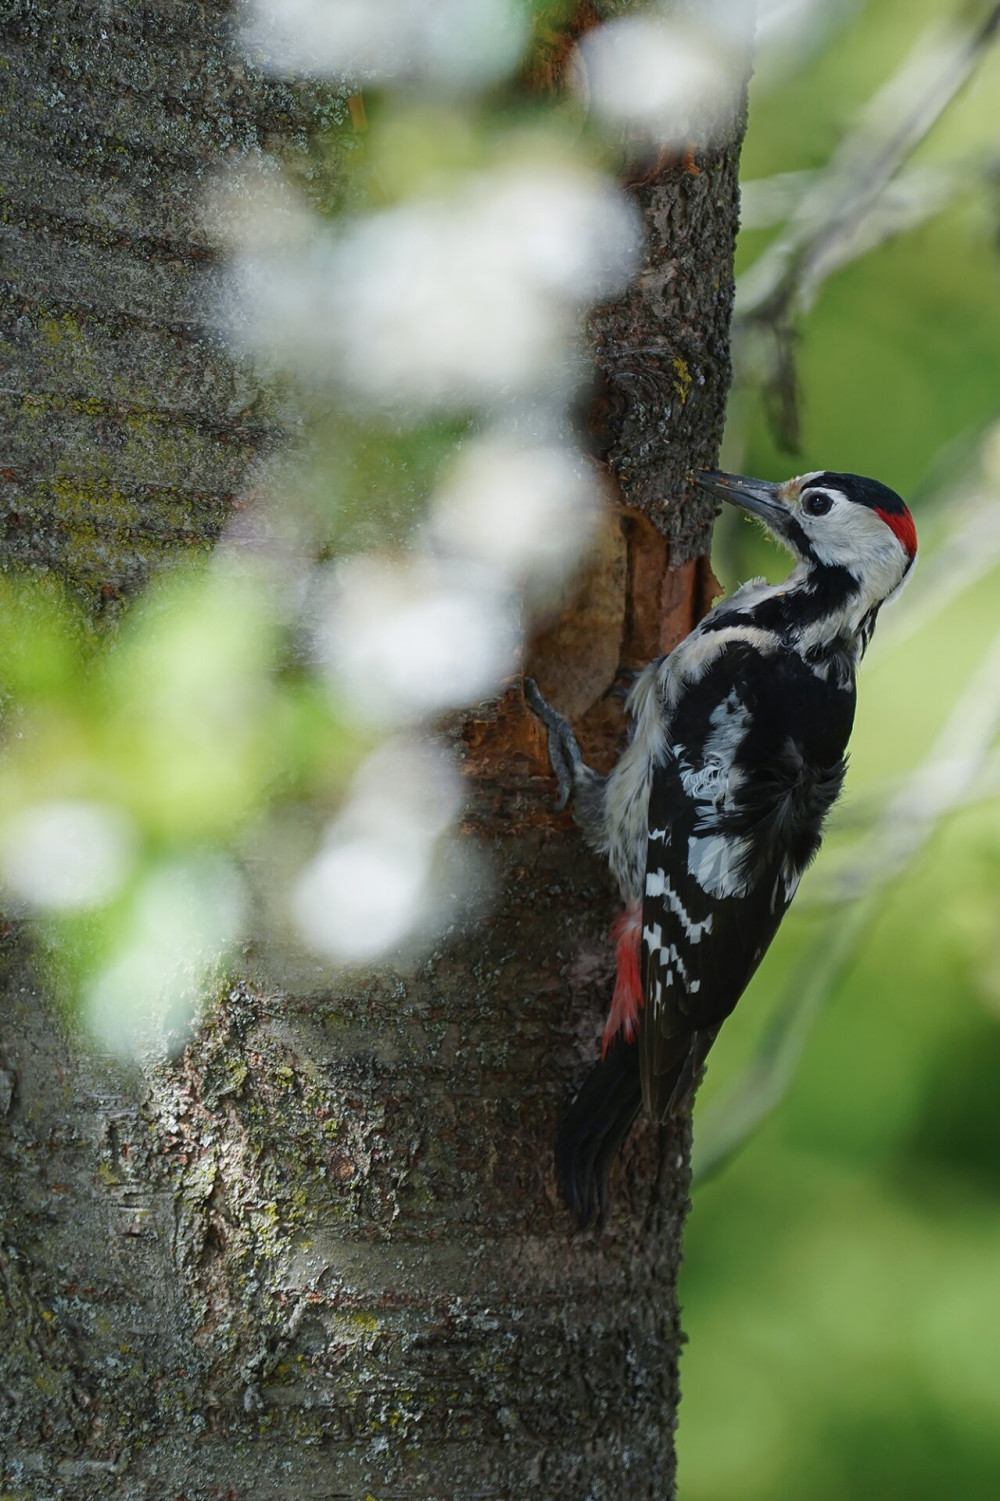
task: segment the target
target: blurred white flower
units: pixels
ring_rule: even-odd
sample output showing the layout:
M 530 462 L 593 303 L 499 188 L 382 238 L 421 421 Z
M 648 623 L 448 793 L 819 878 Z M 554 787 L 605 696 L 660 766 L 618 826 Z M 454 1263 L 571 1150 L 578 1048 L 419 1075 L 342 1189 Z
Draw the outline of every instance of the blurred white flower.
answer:
M 758 53 L 771 51 L 794 52 L 801 50 L 824 31 L 830 19 L 842 16 L 849 8 L 848 0 L 757 0 L 756 7 L 748 0 L 735 0 L 744 10 L 757 8 L 756 41 Z
M 417 925 L 422 913 L 424 894 L 430 874 L 430 850 L 425 846 L 401 845 L 390 839 L 363 835 L 345 842 L 332 837 L 307 867 L 293 893 L 292 910 L 300 934 L 313 952 L 345 962 L 358 962 L 371 959 L 400 943 Z
M 135 894 L 119 949 L 84 990 L 84 1014 L 92 1032 L 114 1051 L 122 1055 L 134 1054 L 151 1040 L 151 1033 L 184 1026 L 196 1009 L 207 975 L 241 934 L 246 903 L 243 881 L 235 867 L 222 857 L 207 856 L 162 864 L 147 876 Z
M 434 923 L 442 903 L 441 893 L 434 890 L 434 864 L 439 838 L 449 826 L 461 803 L 457 776 L 445 757 L 421 742 L 395 740 L 380 747 L 359 770 L 342 813 L 328 827 L 321 849 L 305 868 L 292 893 L 291 910 L 297 930 L 313 952 L 344 963 L 369 961 Z
M 301 71 L 315 75 L 356 74 L 379 80 L 426 77 L 463 88 L 481 86 L 509 71 L 517 61 L 527 35 L 526 9 L 514 0 L 255 0 L 247 39 L 262 51 L 264 64 L 274 71 Z
M 402 723 L 480 700 L 497 689 L 502 679 L 514 670 L 519 633 L 515 604 L 492 573 L 466 565 L 420 557 L 403 563 L 366 555 L 346 559 L 334 571 L 332 597 L 317 630 L 317 649 L 324 667 L 355 713 L 377 720 Z
M 598 512 L 598 493 L 594 476 L 581 457 L 554 443 L 518 442 L 514 436 L 495 434 L 469 441 L 459 452 L 436 496 L 430 518 L 431 534 L 443 552 L 462 555 L 495 566 L 513 583 L 557 579 L 571 567 L 591 535 Z
M 466 407 L 508 394 L 576 384 L 569 356 L 580 310 L 589 301 L 622 289 L 634 261 L 639 237 L 634 210 L 608 180 L 565 166 L 511 164 L 473 177 L 446 197 L 407 203 L 357 221 L 338 236 L 318 224 L 310 246 L 292 245 L 286 254 L 247 249 L 238 262 L 245 291 L 246 325 L 233 331 L 272 357 L 284 358 L 304 371 L 345 385 L 374 400 Z
M 833 27 L 844 22 L 856 9 L 852 0 L 755 0 L 714 0 L 713 9 L 717 12 L 722 34 L 727 37 L 732 35 L 734 9 L 741 21 L 749 11 L 751 22 L 756 9 L 756 24 L 753 50 L 755 80 L 773 83 L 798 64 L 824 41 Z
M 653 12 L 622 17 L 590 31 L 581 42 L 591 105 L 596 113 L 643 130 L 660 143 L 675 144 L 702 140 L 715 128 L 723 107 L 734 88 L 723 50 L 708 33 L 679 25 Z
M 7 886 L 22 899 L 41 909 L 65 911 L 95 907 L 113 898 L 129 873 L 135 850 L 135 832 L 131 821 L 121 810 L 106 804 L 76 800 L 57 800 L 25 808 L 9 819 L 0 833 L 0 871 Z
M 855 10 L 854 0 L 700 0 L 697 10 L 697 24 L 712 31 L 724 54 L 752 51 L 755 82 L 774 82 L 819 45 L 833 27 L 847 18 Z M 661 14 L 667 14 L 665 7 L 660 7 Z
M 420 842 L 434 841 L 449 828 L 461 807 L 462 789 L 455 767 L 444 751 L 430 742 L 409 736 L 397 736 L 385 741 L 367 757 L 354 775 L 348 800 L 335 821 L 340 833 L 376 833 L 381 836 Z

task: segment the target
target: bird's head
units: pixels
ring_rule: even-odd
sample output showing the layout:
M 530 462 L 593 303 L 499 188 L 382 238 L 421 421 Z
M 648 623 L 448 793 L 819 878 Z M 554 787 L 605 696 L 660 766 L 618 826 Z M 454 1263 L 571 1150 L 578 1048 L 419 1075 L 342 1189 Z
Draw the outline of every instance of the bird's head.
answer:
M 914 561 L 917 549 L 916 529 L 910 512 L 898 494 L 880 482 L 856 475 L 826 471 L 807 473 L 779 484 L 715 471 L 702 471 L 695 476 L 698 485 L 713 495 L 738 506 L 760 519 L 770 533 L 808 567 L 844 569 L 857 581 L 858 592 L 875 605 L 885 600 L 903 583 Z

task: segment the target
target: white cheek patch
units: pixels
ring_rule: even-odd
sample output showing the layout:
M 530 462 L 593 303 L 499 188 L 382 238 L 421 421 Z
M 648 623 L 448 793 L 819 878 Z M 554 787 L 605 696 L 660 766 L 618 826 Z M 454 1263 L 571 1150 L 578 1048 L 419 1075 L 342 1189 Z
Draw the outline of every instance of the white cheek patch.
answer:
M 820 563 L 847 568 L 861 582 L 865 595 L 872 600 L 884 600 L 900 583 L 908 564 L 905 551 L 892 531 L 874 511 L 865 506 L 837 497 L 832 508 L 825 516 L 813 518 L 801 511 L 798 516 L 799 523 L 807 534 Z

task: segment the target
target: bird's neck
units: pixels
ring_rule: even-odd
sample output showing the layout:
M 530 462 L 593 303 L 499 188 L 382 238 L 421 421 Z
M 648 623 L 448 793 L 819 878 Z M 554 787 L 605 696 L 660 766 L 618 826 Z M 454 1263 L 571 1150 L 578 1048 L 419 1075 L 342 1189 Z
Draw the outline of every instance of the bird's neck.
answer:
M 827 649 L 847 652 L 859 661 L 873 633 L 879 603 L 852 572 L 843 567 L 800 562 L 783 582 L 773 586 L 758 580 L 743 586 L 720 607 L 725 613 L 754 626 L 776 633 L 791 647 L 810 657 Z

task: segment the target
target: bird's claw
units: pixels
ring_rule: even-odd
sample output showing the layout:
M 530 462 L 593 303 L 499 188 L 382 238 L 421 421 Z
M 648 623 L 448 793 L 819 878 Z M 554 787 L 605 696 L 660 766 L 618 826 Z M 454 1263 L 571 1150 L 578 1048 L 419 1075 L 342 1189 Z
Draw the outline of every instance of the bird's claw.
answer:
M 554 806 L 557 812 L 563 811 L 566 807 L 573 789 L 573 781 L 572 774 L 566 764 L 561 746 L 550 729 L 548 744 L 548 748 L 551 767 L 557 783 L 558 793 Z
M 551 767 L 556 780 L 559 794 L 555 804 L 556 811 L 564 810 L 574 789 L 576 768 L 582 764 L 582 756 L 576 738 L 568 721 L 551 706 L 541 693 L 533 678 L 524 678 L 525 700 L 529 708 L 545 727 L 548 733 L 548 750 Z

